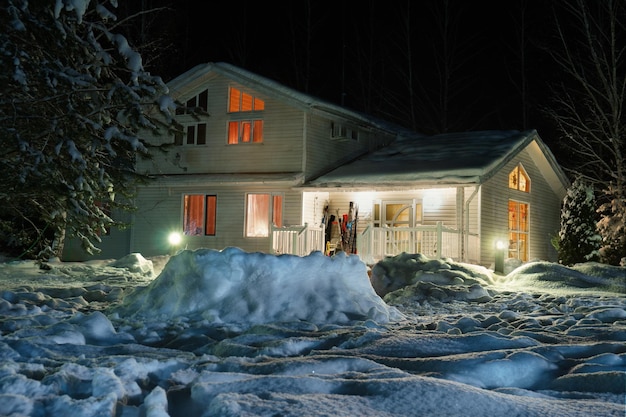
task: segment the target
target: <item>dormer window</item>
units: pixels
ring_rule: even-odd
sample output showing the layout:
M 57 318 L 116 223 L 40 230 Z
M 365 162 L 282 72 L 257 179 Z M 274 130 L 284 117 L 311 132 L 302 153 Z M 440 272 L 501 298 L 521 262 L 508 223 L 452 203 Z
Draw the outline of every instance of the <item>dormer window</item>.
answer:
M 262 113 L 265 109 L 265 102 L 261 99 L 231 86 L 229 90 L 228 112 L 231 116 L 231 120 L 228 123 L 228 129 L 227 144 L 263 143 L 263 120 L 261 117 Z
M 509 177 L 509 188 L 518 190 L 526 193 L 530 192 L 530 179 L 527 174 L 521 163 L 510 172 Z

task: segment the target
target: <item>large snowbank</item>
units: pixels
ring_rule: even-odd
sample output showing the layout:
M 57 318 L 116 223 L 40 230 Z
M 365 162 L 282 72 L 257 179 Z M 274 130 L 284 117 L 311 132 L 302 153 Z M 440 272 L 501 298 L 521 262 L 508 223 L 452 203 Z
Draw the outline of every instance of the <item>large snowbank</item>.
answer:
M 261 253 L 248 253 L 236 248 L 228 248 L 221 251 L 206 249 L 181 252 L 171 259 L 158 278 L 145 288 L 140 288 L 126 298 L 121 306 L 113 310 L 122 317 L 138 316 L 145 320 L 165 320 L 183 317 L 189 320 L 206 320 L 211 323 L 219 323 L 244 327 L 256 324 L 274 322 L 304 321 L 316 324 L 344 324 L 357 320 L 370 320 L 383 324 L 403 317 L 398 310 L 387 305 L 374 291 L 369 281 L 365 264 L 355 255 L 348 256 L 344 254 L 330 258 L 319 252 L 315 252 L 305 257 L 286 255 L 277 256 Z
M 0 269 L 0 415 L 14 417 L 60 415 L 137 417 L 196 416 L 374 416 L 538 416 L 623 417 L 626 391 L 626 301 L 623 290 L 626 269 L 586 263 L 569 269 L 549 262 L 524 265 L 506 276 L 497 276 L 480 267 L 408 254 L 386 260 L 372 270 L 372 277 L 382 274 L 396 288 L 381 300 L 368 285 L 365 267 L 353 257 L 322 258 L 318 253 L 304 258 L 249 254 L 231 248 L 221 253 L 206 251 L 183 252 L 167 261 L 167 257 L 145 259 L 137 253 L 115 261 L 76 263 L 50 262 L 48 270 L 40 270 L 34 262 L 3 260 Z M 479 300 L 466 296 L 470 289 L 489 295 Z M 289 296 L 298 300 L 298 306 L 285 304 Z

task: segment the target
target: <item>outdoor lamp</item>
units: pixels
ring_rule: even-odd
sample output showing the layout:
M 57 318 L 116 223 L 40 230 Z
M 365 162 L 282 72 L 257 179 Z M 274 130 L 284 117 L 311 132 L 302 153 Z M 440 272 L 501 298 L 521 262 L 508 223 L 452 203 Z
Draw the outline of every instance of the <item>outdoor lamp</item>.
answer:
M 504 258 L 505 252 L 507 248 L 506 242 L 502 240 L 496 240 L 495 262 L 495 266 L 494 271 L 497 273 L 504 273 Z
M 180 233 L 176 232 L 171 232 L 168 236 L 168 241 L 170 245 L 170 252 L 172 255 L 175 254 L 182 241 L 182 237 Z

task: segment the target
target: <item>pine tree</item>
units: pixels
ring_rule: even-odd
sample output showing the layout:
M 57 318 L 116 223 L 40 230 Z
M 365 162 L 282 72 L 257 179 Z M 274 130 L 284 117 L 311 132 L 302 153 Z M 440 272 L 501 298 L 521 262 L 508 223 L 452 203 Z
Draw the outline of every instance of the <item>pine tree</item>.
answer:
M 566 265 L 590 261 L 599 261 L 599 250 L 601 238 L 596 230 L 596 204 L 593 187 L 587 184 L 579 177 L 573 182 L 564 199 L 561 214 L 561 227 L 559 233 L 558 253 L 560 262 Z
M 143 69 L 140 55 L 131 48 L 124 37 L 113 32 L 115 0 L 81 1 L 46 1 L 6 0 L 0 7 L 0 81 L 0 141 L 0 250 L 44 259 L 61 253 L 64 237 L 78 237 L 88 252 L 96 252 L 100 234 L 117 223 L 109 216 L 110 210 L 130 209 L 135 185 L 142 178 L 134 170 L 136 158 L 149 155 L 148 144 L 140 137 L 147 131 L 157 135 L 173 126 L 174 104 L 167 95 L 167 88 L 160 78 L 151 75 Z
M 620 194 L 616 192 L 613 187 L 609 187 L 609 189 L 605 191 L 605 195 L 610 197 L 609 201 L 601 205 L 598 211 L 601 217 L 597 225 L 599 233 L 602 237 L 602 245 L 600 252 L 602 262 L 613 265 L 619 265 L 626 266 L 626 202 L 624 198 L 620 198 Z

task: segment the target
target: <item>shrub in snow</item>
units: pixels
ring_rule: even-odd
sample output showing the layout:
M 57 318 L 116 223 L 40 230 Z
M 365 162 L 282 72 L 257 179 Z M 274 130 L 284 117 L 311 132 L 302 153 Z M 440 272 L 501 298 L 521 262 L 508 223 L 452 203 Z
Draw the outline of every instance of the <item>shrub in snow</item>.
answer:
M 561 213 L 561 225 L 558 237 L 558 252 L 559 260 L 562 264 L 569 265 L 590 261 L 599 261 L 599 250 L 601 238 L 596 229 L 596 205 L 593 187 L 585 183 L 582 178 L 577 178 L 568 190 L 563 202 Z

